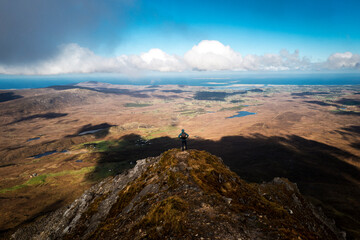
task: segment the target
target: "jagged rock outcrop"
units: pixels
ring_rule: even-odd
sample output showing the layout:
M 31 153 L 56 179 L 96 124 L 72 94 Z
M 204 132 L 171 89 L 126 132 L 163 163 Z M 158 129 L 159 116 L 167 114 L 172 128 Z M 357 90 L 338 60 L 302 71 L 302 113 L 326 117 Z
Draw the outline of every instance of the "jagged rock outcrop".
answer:
M 343 234 L 337 231 L 333 223 L 304 199 L 300 193 L 296 185 L 283 178 L 275 178 L 272 182 L 261 184 L 247 183 L 224 165 L 221 159 L 204 151 L 192 150 L 182 152 L 176 149 L 172 149 L 157 157 L 153 157 L 137 161 L 136 166 L 127 172 L 105 180 L 94 186 L 87 191 L 78 199 L 67 207 L 60 209 L 28 226 L 19 229 L 12 237 L 16 239 L 329 239 L 344 239 Z

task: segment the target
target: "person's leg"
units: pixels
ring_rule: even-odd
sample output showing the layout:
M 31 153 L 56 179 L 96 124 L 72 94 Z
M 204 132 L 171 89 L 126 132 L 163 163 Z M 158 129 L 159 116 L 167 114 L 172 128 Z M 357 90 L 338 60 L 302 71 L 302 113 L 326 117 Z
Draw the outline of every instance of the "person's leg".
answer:
M 185 150 L 187 150 L 187 141 L 183 142 L 185 143 Z
M 182 141 L 182 145 L 181 150 L 184 151 L 184 141 Z

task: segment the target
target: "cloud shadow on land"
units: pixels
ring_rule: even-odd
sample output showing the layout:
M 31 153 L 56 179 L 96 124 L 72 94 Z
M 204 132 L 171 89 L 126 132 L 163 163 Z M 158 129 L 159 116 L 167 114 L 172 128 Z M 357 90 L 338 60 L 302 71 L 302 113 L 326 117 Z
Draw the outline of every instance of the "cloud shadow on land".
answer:
M 106 123 L 96 124 L 98 125 L 87 124 L 78 129 L 76 133 L 72 135 L 68 135 L 65 137 L 75 137 L 80 135 L 93 134 L 97 137 L 95 138 L 102 138 L 108 135 L 110 127 L 117 126 L 115 125 L 111 125 L 105 122 Z
M 360 112 L 350 111 L 333 111 L 334 114 L 339 115 L 349 115 L 356 116 L 360 116 Z
M 337 107 L 339 105 L 334 104 L 330 104 L 325 102 L 319 101 L 303 101 L 307 103 L 314 104 L 322 106 L 333 106 Z
M 354 143 L 351 144 L 352 147 L 360 150 L 360 142 L 356 142 Z
M 225 98 L 229 96 L 245 94 L 248 92 L 246 91 L 236 91 L 231 93 L 225 92 L 215 92 L 203 91 L 199 91 L 195 93 L 194 98 L 194 99 L 198 100 L 217 101 L 225 101 Z
M 360 106 L 360 100 L 354 99 L 349 99 L 343 98 L 335 102 L 337 103 L 349 106 Z
M 360 190 L 358 184 L 360 180 L 360 170 L 340 159 L 345 158 L 357 159 L 357 157 L 348 152 L 326 144 L 306 139 L 296 135 L 291 135 L 284 137 L 268 137 L 258 134 L 249 137 L 239 136 L 227 136 L 217 141 L 201 139 L 189 139 L 188 144 L 190 149 L 205 150 L 222 158 L 227 166 L 245 180 L 252 182 L 270 181 L 275 177 L 285 177 L 298 184 L 302 193 L 311 198 L 313 202 L 321 206 L 329 217 L 334 218 L 338 226 L 347 231 L 356 229 L 360 229 L 360 201 Z M 126 140 L 127 144 L 113 151 L 100 153 L 100 159 L 93 173 L 88 176 L 90 181 L 97 172 L 102 172 L 109 163 L 121 163 L 134 161 L 152 156 L 157 156 L 170 148 L 180 148 L 181 144 L 178 139 L 166 137 L 152 139 L 149 144 L 136 144 L 141 140 L 141 136 L 133 134 L 125 136 L 121 140 Z M 125 168 L 113 169 L 112 175 L 122 172 Z
M 359 126 L 354 125 L 350 126 L 342 128 L 342 130 L 343 130 L 353 133 L 360 135 L 360 126 Z
M 48 87 L 49 88 L 59 91 L 63 90 L 76 89 L 81 89 L 93 91 L 106 94 L 125 95 L 138 98 L 147 98 L 151 97 L 149 95 L 144 93 L 145 92 L 152 92 L 156 90 L 156 89 L 141 90 L 137 90 L 135 91 L 127 89 L 109 88 L 97 88 L 85 87 L 73 85 L 69 84 L 71 85 L 56 85 Z
M 306 96 L 321 95 L 326 95 L 331 93 L 328 92 L 302 92 L 298 93 L 291 93 L 291 96 Z
M 23 96 L 19 95 L 15 95 L 14 92 L 3 92 L 5 93 L 0 93 L 0 103 L 3 102 L 5 102 L 21 98 L 23 98 Z
M 63 117 L 68 115 L 68 113 L 63 113 L 47 112 L 49 113 L 41 114 L 37 114 L 25 117 L 23 117 L 19 119 L 8 124 L 9 125 L 16 123 L 23 122 L 21 121 L 26 121 L 38 118 L 49 119 L 53 119 Z

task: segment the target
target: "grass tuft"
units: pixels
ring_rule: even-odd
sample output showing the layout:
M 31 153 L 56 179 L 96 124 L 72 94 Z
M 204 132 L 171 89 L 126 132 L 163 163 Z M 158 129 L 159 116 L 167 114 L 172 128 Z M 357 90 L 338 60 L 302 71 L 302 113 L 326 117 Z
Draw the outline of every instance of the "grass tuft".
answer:
M 156 239 L 160 236 L 157 227 L 162 227 L 162 234 L 169 235 L 175 235 L 185 230 L 184 224 L 186 213 L 189 207 L 187 203 L 184 200 L 177 196 L 171 196 L 151 208 L 148 213 L 136 227 L 140 229 L 143 228 L 147 228 L 147 238 L 152 239 Z

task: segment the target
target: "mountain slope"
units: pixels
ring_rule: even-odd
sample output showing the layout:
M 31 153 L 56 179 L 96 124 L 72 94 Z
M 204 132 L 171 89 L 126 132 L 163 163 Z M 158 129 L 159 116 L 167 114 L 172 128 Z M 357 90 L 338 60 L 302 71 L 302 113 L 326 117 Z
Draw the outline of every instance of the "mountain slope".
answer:
M 311 206 L 301 195 L 296 185 L 285 179 L 275 178 L 272 182 L 259 185 L 247 183 L 224 165 L 221 159 L 204 151 L 193 150 L 182 152 L 176 149 L 172 149 L 157 157 L 139 160 L 134 168 L 126 173 L 107 179 L 88 190 L 82 196 L 69 206 L 61 209 L 16 232 L 12 237 L 16 239 L 127 239 L 191 239 L 195 238 L 204 239 L 344 239 L 343 235 L 336 230 L 332 222 Z
M 0 108 L 0 113 L 3 115 L 7 115 L 14 116 L 18 115 L 22 117 L 28 114 L 37 114 L 41 112 L 45 112 L 63 110 L 64 107 L 73 106 L 79 106 L 93 103 L 100 99 L 104 97 L 104 94 L 86 89 L 71 89 L 59 91 L 50 90 L 46 89 L 34 89 L 32 94 L 30 96 L 24 97 L 3 103 L 0 104 L 6 104 L 6 107 Z

